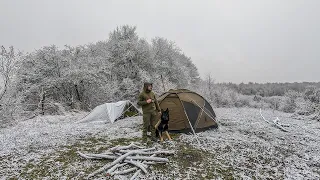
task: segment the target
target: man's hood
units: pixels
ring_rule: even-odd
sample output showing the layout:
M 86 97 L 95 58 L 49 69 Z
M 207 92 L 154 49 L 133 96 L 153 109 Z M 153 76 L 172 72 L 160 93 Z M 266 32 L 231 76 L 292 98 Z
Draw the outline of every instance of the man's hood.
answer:
M 146 82 L 145 81 L 143 90 L 148 93 L 150 92 L 148 89 L 149 84 L 150 85 L 154 85 L 150 82 Z

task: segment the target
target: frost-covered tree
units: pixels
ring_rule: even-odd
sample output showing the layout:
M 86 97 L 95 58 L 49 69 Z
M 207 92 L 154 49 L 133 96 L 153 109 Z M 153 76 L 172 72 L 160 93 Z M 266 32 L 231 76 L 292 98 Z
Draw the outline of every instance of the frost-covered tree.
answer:
M 199 81 L 199 75 L 197 69 L 189 57 L 183 54 L 181 51 L 174 43 L 162 38 L 156 38 L 152 40 L 151 44 L 144 39 L 140 38 L 136 32 L 136 27 L 125 25 L 118 28 L 110 33 L 108 39 L 103 41 L 86 45 L 74 47 L 65 45 L 64 49 L 59 49 L 55 46 L 48 46 L 40 49 L 27 55 L 19 69 L 18 78 L 18 86 L 17 91 L 23 96 L 21 103 L 37 104 L 40 100 L 39 94 L 44 90 L 47 103 L 60 103 L 68 107 L 73 108 L 90 109 L 105 102 L 115 101 L 127 99 L 135 101 L 144 81 L 152 81 L 158 89 L 156 90 L 159 94 L 163 92 L 162 87 L 164 83 L 167 89 L 179 87 L 184 88 Z M 33 106 L 30 110 L 35 110 L 38 106 Z
M 153 69 L 152 63 L 150 57 L 149 44 L 144 40 L 139 38 L 136 32 L 136 27 L 131 27 L 126 25 L 119 28 L 110 33 L 108 43 L 108 49 L 110 53 L 110 60 L 113 64 L 113 69 L 112 74 L 116 75 L 118 80 L 127 78 L 134 79 L 140 79 L 139 69 L 143 69 L 150 73 Z
M 21 53 L 16 53 L 12 45 L 9 49 L 7 49 L 3 46 L 1 46 L 0 55 L 0 82 L 2 82 L 2 84 L 0 86 L 0 101 L 2 100 L 8 89 L 10 85 L 10 83 L 14 75 L 14 70 L 16 69 L 17 65 L 21 58 Z
M 153 60 L 157 65 L 156 71 L 155 71 L 157 75 L 162 75 L 163 77 L 167 77 L 169 81 L 175 84 L 180 88 L 187 88 L 191 84 L 196 83 L 199 79 L 199 75 L 196 66 L 192 63 L 190 58 L 185 56 L 177 46 L 172 42 L 166 39 L 157 37 L 157 38 L 152 39 L 152 52 Z
M 68 87 L 65 87 L 64 81 L 65 75 L 65 69 L 69 66 L 69 62 L 63 57 L 61 52 L 57 47 L 53 45 L 54 46 L 48 46 L 36 51 L 36 52 L 27 55 L 20 68 L 18 74 L 18 90 L 26 94 L 22 102 L 30 104 L 37 104 L 40 100 L 39 94 L 40 94 L 42 88 L 44 88 L 47 93 L 53 93 L 51 97 L 55 100 L 62 99 L 60 98 L 66 94 L 61 94 L 61 97 L 54 97 L 56 91 L 52 89 L 61 89 L 63 88 L 69 91 Z M 35 106 L 32 108 L 36 108 Z
M 16 88 L 15 84 L 16 76 L 16 71 L 19 66 L 19 64 L 23 58 L 22 53 L 16 51 L 12 46 L 7 49 L 3 46 L 2 46 L 0 50 L 0 127 L 1 127 L 5 126 L 14 122 L 13 120 L 13 116 L 15 115 L 16 108 L 14 105 L 18 98 L 16 94 Z
M 155 66 L 151 60 L 150 55 L 150 46 L 147 41 L 139 38 L 136 32 L 136 27 L 126 26 L 118 27 L 117 29 L 110 33 L 108 43 L 108 50 L 110 54 L 110 62 L 113 63 L 111 74 L 115 77 L 118 82 L 119 86 L 117 94 L 115 96 L 122 98 L 127 97 L 132 100 L 137 97 L 133 96 L 133 92 L 137 92 L 141 89 L 141 85 L 144 79 L 154 72 Z M 127 87 L 126 83 L 131 84 Z M 131 94 L 131 96 L 127 95 Z

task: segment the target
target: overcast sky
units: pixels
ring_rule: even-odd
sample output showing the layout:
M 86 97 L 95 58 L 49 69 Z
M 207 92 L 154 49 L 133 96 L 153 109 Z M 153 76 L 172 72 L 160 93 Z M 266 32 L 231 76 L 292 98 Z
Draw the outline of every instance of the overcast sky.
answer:
M 130 0 L 126 1 L 120 0 L 38 0 L 0 0 L 0 44 L 7 46 L 12 45 L 25 52 L 29 52 L 47 45 L 54 44 L 62 48 L 64 44 L 73 45 L 80 45 L 107 39 L 110 32 L 118 26 L 126 24 L 136 26 L 139 36 L 149 40 L 157 36 L 166 38 L 175 42 L 187 56 L 190 56 L 197 67 L 202 77 L 209 73 L 219 82 L 281 82 L 320 81 L 320 0 L 196 0 L 143 0 Z

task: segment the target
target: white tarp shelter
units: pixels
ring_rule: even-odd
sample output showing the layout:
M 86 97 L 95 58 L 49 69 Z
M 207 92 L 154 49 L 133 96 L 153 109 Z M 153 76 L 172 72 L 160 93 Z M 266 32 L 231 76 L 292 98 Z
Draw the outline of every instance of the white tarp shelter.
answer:
M 141 110 L 134 106 L 133 103 L 128 100 L 124 101 L 122 101 L 111 103 L 107 103 L 100 105 L 96 107 L 86 116 L 82 119 L 81 118 L 80 122 L 93 122 L 93 121 L 97 122 L 97 121 L 109 123 L 108 122 L 114 123 L 115 120 L 121 116 L 129 109 L 132 107 L 133 107 L 139 112 L 136 114 L 142 114 Z

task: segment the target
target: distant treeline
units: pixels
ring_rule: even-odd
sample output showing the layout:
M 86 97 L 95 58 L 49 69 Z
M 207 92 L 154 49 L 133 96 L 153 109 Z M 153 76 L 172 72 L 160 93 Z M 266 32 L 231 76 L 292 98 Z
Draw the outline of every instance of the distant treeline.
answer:
M 276 96 L 284 96 L 287 91 L 292 90 L 298 92 L 304 92 L 308 87 L 312 86 L 320 88 L 320 82 L 305 82 L 297 83 L 299 82 L 291 83 L 254 83 L 250 82 L 247 84 L 243 83 L 239 84 L 229 83 L 219 83 L 215 85 L 220 85 L 225 86 L 234 90 L 241 94 L 248 95 L 259 95 L 263 97 Z

